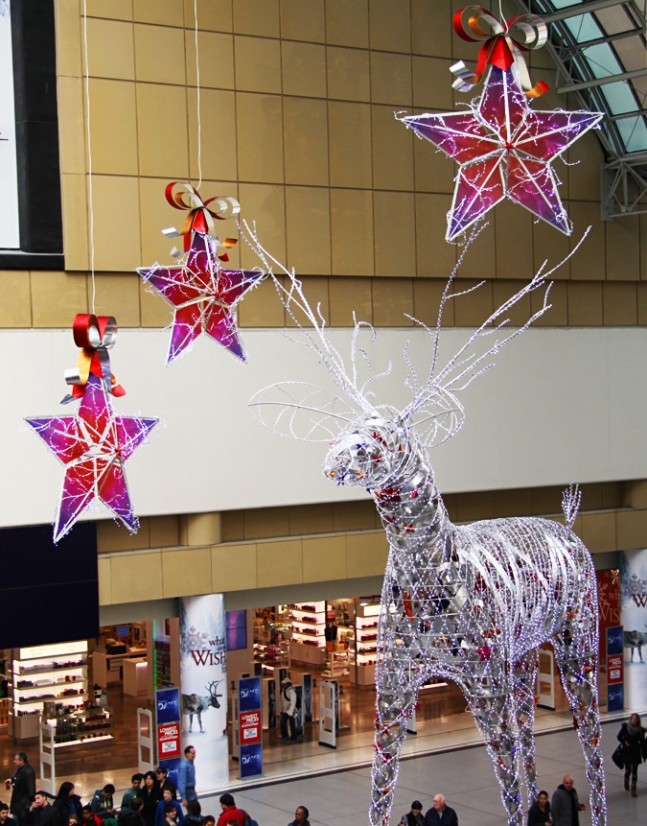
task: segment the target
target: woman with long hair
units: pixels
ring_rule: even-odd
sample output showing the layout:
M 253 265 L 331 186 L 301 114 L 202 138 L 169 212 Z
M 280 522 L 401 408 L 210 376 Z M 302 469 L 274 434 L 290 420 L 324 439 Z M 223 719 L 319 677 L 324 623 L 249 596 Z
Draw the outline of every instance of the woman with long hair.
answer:
M 624 783 L 625 790 L 629 791 L 631 777 L 631 797 L 637 797 L 637 778 L 638 766 L 646 756 L 647 745 L 645 739 L 645 730 L 641 725 L 641 717 L 634 712 L 627 723 L 623 723 L 617 737 L 622 746 L 622 758 L 625 766 Z
M 61 783 L 57 796 L 52 805 L 53 809 L 52 815 L 53 819 L 53 826 L 69 826 L 69 820 L 71 816 L 75 816 L 80 824 L 82 817 L 82 807 L 81 798 L 74 793 L 74 784 L 68 781 Z

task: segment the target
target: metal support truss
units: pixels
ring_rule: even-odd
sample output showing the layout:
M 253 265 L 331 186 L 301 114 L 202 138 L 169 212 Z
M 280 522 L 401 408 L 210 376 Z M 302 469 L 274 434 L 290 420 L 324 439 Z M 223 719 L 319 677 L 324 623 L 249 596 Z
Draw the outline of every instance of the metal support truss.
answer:
M 632 160 L 620 159 L 602 165 L 601 178 L 601 219 L 608 221 L 618 217 L 647 213 L 647 158 L 643 156 Z
M 608 42 L 613 48 L 616 41 L 636 38 L 637 48 L 646 49 L 645 0 L 587 0 L 558 10 L 552 0 L 516 0 L 524 11 L 540 14 L 551 27 L 547 47 L 557 66 L 556 91 L 562 94 L 572 93 L 582 108 L 606 113 L 601 128 L 596 133 L 602 145 L 606 159 L 602 166 L 601 189 L 601 205 L 602 219 L 607 221 L 633 214 L 647 213 L 647 152 L 628 153 L 620 123 L 628 118 L 644 118 L 647 113 L 642 99 L 637 100 L 636 110 L 623 113 L 613 113 L 601 89 L 609 83 L 624 82 L 628 83 L 647 74 L 647 68 L 635 69 L 610 76 L 597 77 L 589 63 L 586 50 Z M 565 23 L 569 18 L 598 12 L 619 5 L 623 7 L 627 20 L 627 30 L 611 34 L 589 41 L 579 42 Z

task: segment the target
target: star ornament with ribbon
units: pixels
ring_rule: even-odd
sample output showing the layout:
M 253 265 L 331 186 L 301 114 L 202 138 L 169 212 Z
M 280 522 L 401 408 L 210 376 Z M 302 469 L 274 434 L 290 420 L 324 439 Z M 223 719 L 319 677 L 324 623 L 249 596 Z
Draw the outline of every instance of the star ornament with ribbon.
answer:
M 176 359 L 202 334 L 206 334 L 244 362 L 246 359 L 238 333 L 235 307 L 248 291 L 258 285 L 263 277 L 263 273 L 222 269 L 220 264 L 215 238 L 195 230 L 185 265 L 166 267 L 157 264 L 150 268 L 138 268 L 139 274 L 175 308 L 167 365 Z
M 570 236 L 572 227 L 558 192 L 558 180 L 551 165 L 552 161 L 564 153 L 584 133 L 598 124 L 604 115 L 585 111 L 536 111 L 530 108 L 529 99 L 517 85 L 513 72 L 492 66 L 481 97 L 468 111 L 410 116 L 395 115 L 409 128 L 413 129 L 418 137 L 428 140 L 459 164 L 452 204 L 449 212 L 446 240 L 451 241 L 461 234 L 503 199 L 507 198 L 525 207 L 531 212 L 565 234 Z
M 133 511 L 125 476 L 125 465 L 158 422 L 157 418 L 132 417 L 117 415 L 110 401 L 111 383 L 107 385 L 101 373 L 90 369 L 84 385 L 79 407 L 75 415 L 26 418 L 27 423 L 45 442 L 50 450 L 66 468 L 62 492 L 55 519 L 53 537 L 55 544 L 69 532 L 78 518 L 98 500 L 106 506 L 116 520 L 122 522 L 132 534 L 138 530 L 139 522 Z M 77 327 L 83 327 L 85 315 L 75 319 L 75 340 Z M 103 320 L 115 321 L 110 317 L 98 317 L 100 327 Z M 112 334 L 116 338 L 116 323 Z

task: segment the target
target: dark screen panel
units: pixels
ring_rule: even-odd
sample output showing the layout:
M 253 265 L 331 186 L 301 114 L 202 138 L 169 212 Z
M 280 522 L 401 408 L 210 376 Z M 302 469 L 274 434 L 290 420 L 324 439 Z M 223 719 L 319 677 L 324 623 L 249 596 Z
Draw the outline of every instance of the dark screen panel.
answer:
M 73 530 L 55 546 L 52 541 L 52 526 L 47 525 L 0 529 L 0 568 L 3 574 L 0 583 L 0 648 L 20 647 L 94 638 L 99 635 L 98 569 L 97 556 L 96 527 L 93 522 L 76 523 Z

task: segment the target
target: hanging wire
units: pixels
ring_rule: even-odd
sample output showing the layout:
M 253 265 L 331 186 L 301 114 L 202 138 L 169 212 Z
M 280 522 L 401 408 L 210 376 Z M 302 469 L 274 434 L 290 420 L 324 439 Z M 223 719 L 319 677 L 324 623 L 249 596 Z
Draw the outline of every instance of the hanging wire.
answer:
M 197 152 L 198 174 L 199 179 L 197 189 L 200 190 L 202 183 L 202 153 L 201 130 L 201 96 L 200 77 L 199 48 L 198 37 L 199 33 L 198 20 L 198 0 L 194 0 L 194 30 L 195 52 L 196 74 L 196 90 L 197 112 Z
M 91 303 L 91 312 L 95 314 L 96 287 L 95 276 L 94 218 L 93 201 L 92 162 L 91 140 L 90 109 L 89 74 L 87 27 L 87 0 L 83 0 L 83 35 L 84 57 L 84 77 L 86 112 L 86 127 L 88 170 L 88 195 L 90 262 L 92 288 Z

